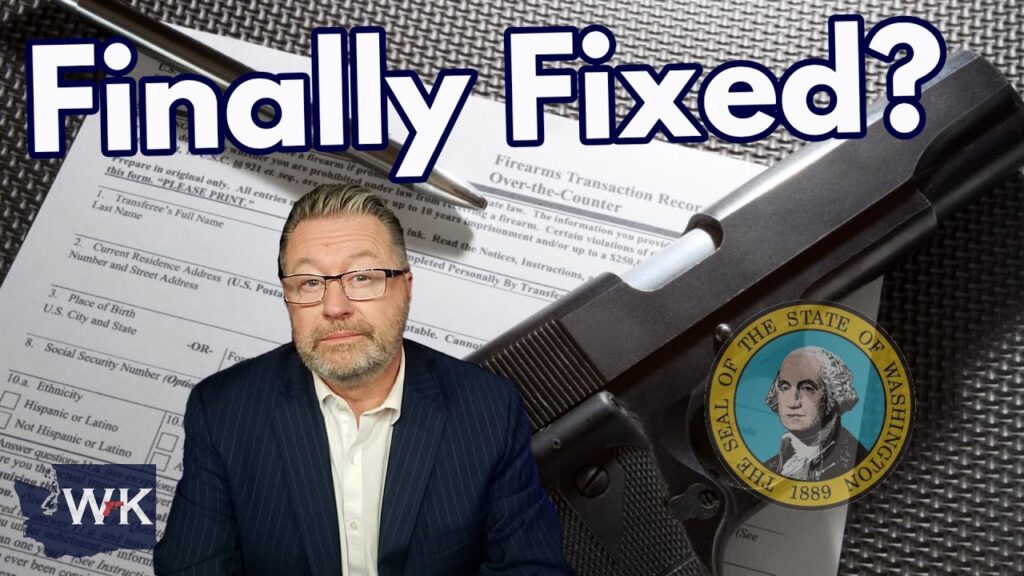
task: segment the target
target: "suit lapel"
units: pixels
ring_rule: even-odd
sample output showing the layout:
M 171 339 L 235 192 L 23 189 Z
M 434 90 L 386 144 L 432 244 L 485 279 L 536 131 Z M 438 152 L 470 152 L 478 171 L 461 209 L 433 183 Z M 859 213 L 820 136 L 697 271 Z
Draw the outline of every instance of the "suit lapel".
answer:
M 288 501 L 295 511 L 312 573 L 319 576 L 336 576 L 341 574 L 340 541 L 337 511 L 334 494 L 328 444 L 322 412 L 317 404 L 311 375 L 294 351 L 286 364 L 274 419 L 290 492 Z
M 446 414 L 440 391 L 433 372 L 434 364 L 420 347 L 406 340 L 406 372 L 401 414 L 393 430 L 383 497 L 378 552 L 379 576 L 397 576 L 405 573 L 405 564 L 413 528 L 418 515 L 446 421 Z

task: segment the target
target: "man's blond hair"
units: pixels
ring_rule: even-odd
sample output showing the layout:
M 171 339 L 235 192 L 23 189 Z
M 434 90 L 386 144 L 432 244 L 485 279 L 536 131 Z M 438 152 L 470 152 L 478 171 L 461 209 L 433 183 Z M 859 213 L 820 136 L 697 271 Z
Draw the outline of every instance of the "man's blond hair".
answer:
M 382 223 L 388 231 L 393 252 L 399 263 L 400 268 L 405 269 L 409 268 L 402 226 L 398 219 L 379 197 L 357 184 L 323 184 L 313 189 L 295 202 L 285 223 L 280 239 L 278 267 L 280 275 L 284 275 L 285 254 L 290 236 L 301 222 L 314 219 L 341 216 L 372 216 Z

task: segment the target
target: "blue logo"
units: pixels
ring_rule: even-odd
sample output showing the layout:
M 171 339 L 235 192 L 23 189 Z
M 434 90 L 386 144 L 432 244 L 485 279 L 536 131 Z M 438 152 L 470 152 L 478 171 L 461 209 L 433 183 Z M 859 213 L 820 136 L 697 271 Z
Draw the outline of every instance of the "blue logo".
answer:
M 15 487 L 22 513 L 26 517 L 25 536 L 43 544 L 46 556 L 52 558 L 65 556 L 84 557 L 122 549 L 153 549 L 156 543 L 156 465 L 53 464 L 54 475 L 48 478 L 46 487 L 42 487 L 16 480 Z

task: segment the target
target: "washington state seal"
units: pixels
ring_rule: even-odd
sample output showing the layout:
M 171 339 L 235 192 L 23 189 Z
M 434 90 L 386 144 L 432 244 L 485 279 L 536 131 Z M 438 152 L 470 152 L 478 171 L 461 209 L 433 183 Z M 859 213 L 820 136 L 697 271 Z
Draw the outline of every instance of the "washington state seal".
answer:
M 913 420 L 913 385 L 905 360 L 897 347 L 879 326 L 853 310 L 830 303 L 802 302 L 779 306 L 763 312 L 732 333 L 716 359 L 707 388 L 707 419 L 709 432 L 718 457 L 739 483 L 766 500 L 796 508 L 824 508 L 851 502 L 879 484 L 897 465 L 908 443 Z

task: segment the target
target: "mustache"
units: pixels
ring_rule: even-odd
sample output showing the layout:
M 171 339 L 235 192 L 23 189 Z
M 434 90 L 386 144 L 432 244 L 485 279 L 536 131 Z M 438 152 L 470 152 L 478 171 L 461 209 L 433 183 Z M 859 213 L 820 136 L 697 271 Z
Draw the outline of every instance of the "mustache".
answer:
M 349 322 L 347 323 L 336 323 L 325 326 L 317 327 L 312 333 L 312 339 L 318 341 L 323 338 L 332 333 L 339 332 L 353 332 L 361 334 L 365 336 L 373 336 L 375 332 L 371 325 L 363 322 Z

